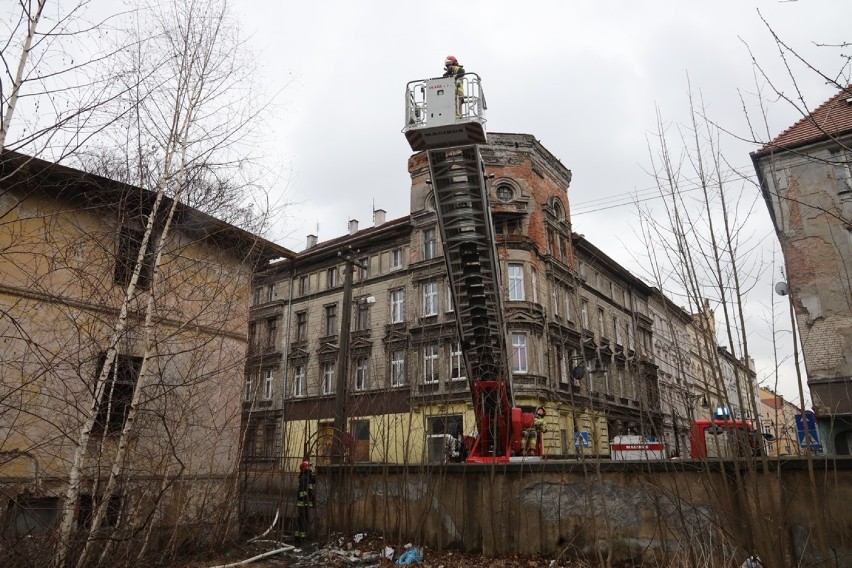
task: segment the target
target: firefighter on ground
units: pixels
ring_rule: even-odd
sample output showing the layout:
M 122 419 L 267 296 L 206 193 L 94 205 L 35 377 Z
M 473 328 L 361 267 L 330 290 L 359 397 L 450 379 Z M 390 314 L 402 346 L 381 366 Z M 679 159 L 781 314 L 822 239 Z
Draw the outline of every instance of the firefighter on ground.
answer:
M 313 471 L 311 462 L 307 460 L 303 460 L 300 464 L 300 471 L 298 479 L 297 508 L 297 526 L 295 534 L 296 540 L 301 542 L 307 538 L 307 534 L 309 523 L 309 510 L 315 506 L 315 491 L 316 477 Z
M 452 55 L 448 55 L 445 60 L 444 66 L 445 70 L 443 77 L 449 77 L 451 76 L 455 78 L 456 110 L 456 114 L 457 118 L 461 117 L 462 106 L 464 94 L 462 82 L 462 77 L 465 73 L 463 66 L 459 64 L 458 60 Z
M 534 450 L 537 444 L 537 439 L 540 433 L 545 433 L 547 429 L 545 420 L 546 412 L 543 407 L 539 407 L 535 412 L 533 423 L 531 427 L 524 430 L 524 437 L 525 439 L 524 454 L 529 455 L 531 448 Z

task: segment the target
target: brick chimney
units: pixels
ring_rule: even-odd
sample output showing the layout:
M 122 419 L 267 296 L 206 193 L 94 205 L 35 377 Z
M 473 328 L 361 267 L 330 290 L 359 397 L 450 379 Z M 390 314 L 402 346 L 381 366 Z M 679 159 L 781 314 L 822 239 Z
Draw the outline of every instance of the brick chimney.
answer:
M 386 222 L 386 211 L 382 209 L 378 209 L 374 211 L 374 226 L 380 226 Z
M 306 249 L 309 249 L 317 245 L 317 236 L 315 235 L 308 235 L 307 238 L 307 244 Z
M 351 235 L 357 232 L 358 230 L 358 220 L 354 219 L 350 220 L 348 225 L 349 229 L 349 234 Z

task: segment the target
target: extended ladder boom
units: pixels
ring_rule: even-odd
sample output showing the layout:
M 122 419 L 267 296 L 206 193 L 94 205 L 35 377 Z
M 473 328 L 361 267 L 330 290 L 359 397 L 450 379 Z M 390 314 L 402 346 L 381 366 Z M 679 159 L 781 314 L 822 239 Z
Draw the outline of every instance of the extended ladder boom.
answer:
M 404 130 L 412 150 L 426 150 L 428 159 L 445 259 L 460 343 L 472 394 L 478 436 L 467 461 L 508 461 L 513 452 L 519 452 L 522 423 L 532 424 L 531 414 L 524 416 L 519 408 L 514 408 L 507 354 L 500 283 L 501 279 L 482 160 L 478 145 L 486 142 L 483 111 L 485 103 L 478 76 L 469 73 L 462 78 L 465 96 L 458 100 L 455 80 L 451 77 L 410 82 L 406 94 L 406 126 Z

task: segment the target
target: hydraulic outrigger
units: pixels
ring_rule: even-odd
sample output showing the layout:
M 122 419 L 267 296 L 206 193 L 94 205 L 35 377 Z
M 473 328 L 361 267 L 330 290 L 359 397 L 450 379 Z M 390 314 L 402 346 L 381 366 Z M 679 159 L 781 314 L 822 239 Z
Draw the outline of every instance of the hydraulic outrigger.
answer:
M 464 95 L 459 105 L 456 99 L 456 79 L 452 77 L 412 81 L 406 87 L 406 124 L 403 131 L 413 151 L 427 151 L 438 222 L 456 318 L 459 339 L 472 395 L 477 432 L 476 439 L 467 458 L 467 462 L 507 462 L 523 455 L 523 430 L 532 428 L 534 415 L 514 406 L 500 286 L 501 279 L 483 164 L 478 145 L 487 143 L 484 113 L 486 105 L 478 74 L 468 73 L 461 77 Z M 528 453 L 539 457 L 542 453 L 541 433 L 537 433 L 535 448 Z

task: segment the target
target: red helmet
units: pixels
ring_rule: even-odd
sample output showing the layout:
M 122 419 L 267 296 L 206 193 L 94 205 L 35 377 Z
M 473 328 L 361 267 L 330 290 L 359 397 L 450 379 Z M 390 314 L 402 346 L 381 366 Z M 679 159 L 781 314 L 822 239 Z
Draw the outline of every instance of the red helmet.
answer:
M 311 463 L 307 460 L 303 460 L 300 464 L 299 468 L 301 472 L 302 471 L 306 471 L 310 469 Z
M 455 56 L 451 55 L 448 55 L 445 60 L 445 66 L 454 65 L 458 65 L 458 61 Z

